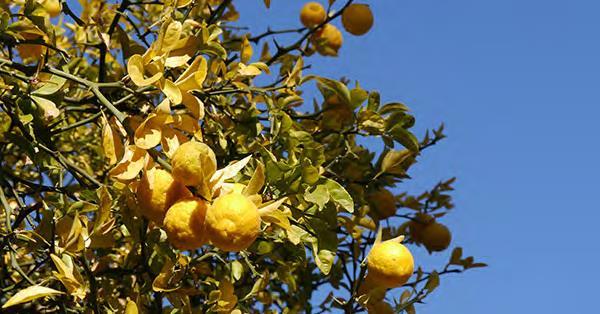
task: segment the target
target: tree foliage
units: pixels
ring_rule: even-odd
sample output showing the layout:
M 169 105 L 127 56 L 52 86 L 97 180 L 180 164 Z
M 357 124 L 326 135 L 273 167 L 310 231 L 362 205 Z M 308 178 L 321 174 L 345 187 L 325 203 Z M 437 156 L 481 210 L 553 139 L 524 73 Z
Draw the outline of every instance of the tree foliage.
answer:
M 348 80 L 322 77 L 310 65 L 310 58 L 343 54 L 341 31 L 334 26 L 349 7 L 354 14 L 344 16 L 344 26 L 351 34 L 365 34 L 374 23 L 368 6 L 352 7 L 353 0 L 329 0 L 323 11 L 303 12 L 303 28 L 277 29 L 275 24 L 264 33 L 255 33 L 236 22 L 240 14 L 231 0 L 104 1 L 2 0 L 0 12 L 0 199 L 3 210 L 0 214 L 0 301 L 5 312 L 160 313 L 286 313 L 335 311 L 383 313 L 389 310 L 411 313 L 439 284 L 441 275 L 484 266 L 454 247 L 446 264 L 437 269 L 422 269 L 417 259 L 413 276 L 400 287 L 389 288 L 368 280 L 367 257 L 372 245 L 390 239 L 403 240 L 410 251 L 426 249 L 433 254 L 447 250 L 451 237 L 442 220 L 454 206 L 449 195 L 454 179 L 444 181 L 422 194 L 394 193 L 409 176 L 409 169 L 426 149 L 445 137 L 442 126 L 418 138 L 411 129 L 416 120 L 401 102 L 382 103 L 378 91 L 364 89 Z M 359 144 L 366 141 L 381 141 L 385 150 L 376 153 Z M 323 302 L 315 300 L 316 290 L 329 293 Z M 204 144 L 189 150 L 177 150 L 192 142 Z M 216 202 L 230 192 L 241 196 Z M 259 217 L 256 233 L 252 229 L 253 217 Z M 268 0 L 256 4 L 270 6 Z

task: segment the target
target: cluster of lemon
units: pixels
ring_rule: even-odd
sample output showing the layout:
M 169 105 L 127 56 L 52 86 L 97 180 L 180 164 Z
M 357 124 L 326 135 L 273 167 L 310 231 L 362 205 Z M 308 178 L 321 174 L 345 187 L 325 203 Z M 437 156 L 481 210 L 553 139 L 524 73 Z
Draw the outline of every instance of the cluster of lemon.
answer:
M 342 12 L 342 24 L 345 30 L 351 34 L 358 36 L 366 34 L 371 28 L 373 24 L 373 15 L 368 4 L 351 4 Z M 315 32 L 311 37 L 311 41 L 319 54 L 327 56 L 336 56 L 343 43 L 342 33 L 338 28 L 328 22 Z M 302 8 L 300 14 L 300 19 L 303 25 L 309 28 L 318 27 L 327 20 L 327 13 L 323 5 L 317 2 L 308 2 Z
M 228 191 L 221 189 L 212 204 L 202 198 L 194 196 L 188 187 L 198 188 L 207 185 L 217 169 L 216 157 L 211 148 L 203 143 L 192 141 L 183 144 L 177 149 L 171 159 L 172 173 L 161 169 L 152 169 L 146 172 L 137 188 L 137 197 L 143 214 L 146 218 L 163 227 L 167 234 L 169 240 L 174 247 L 181 249 L 196 249 L 209 242 L 223 251 L 240 251 L 249 247 L 256 239 L 260 231 L 261 220 L 257 206 L 251 199 L 242 194 L 243 186 L 236 185 Z

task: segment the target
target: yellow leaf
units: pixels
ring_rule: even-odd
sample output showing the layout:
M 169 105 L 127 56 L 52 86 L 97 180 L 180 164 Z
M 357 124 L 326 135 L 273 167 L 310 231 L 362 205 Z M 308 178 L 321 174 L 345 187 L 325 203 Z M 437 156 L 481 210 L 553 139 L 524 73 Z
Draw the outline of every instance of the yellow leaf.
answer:
M 250 195 L 259 193 L 263 186 L 265 181 L 265 169 L 264 165 L 260 162 L 258 162 L 255 171 L 248 184 L 244 189 L 243 192 L 244 195 Z
M 163 128 L 162 134 L 161 145 L 162 149 L 169 158 L 173 157 L 172 156 L 179 146 L 188 140 L 187 136 L 181 132 L 177 130 L 170 128 Z
M 202 119 L 204 116 L 204 105 L 202 101 L 198 98 L 190 93 L 186 91 L 182 91 L 182 102 L 189 111 L 192 116 L 197 119 Z
M 247 66 L 242 63 L 239 63 L 238 66 L 238 74 L 244 76 L 254 76 L 259 75 L 262 73 L 260 69 L 257 67 L 253 65 L 249 65 Z
M 94 223 L 94 230 L 98 230 L 110 216 L 110 210 L 112 206 L 112 197 L 109 192 L 107 186 L 103 186 L 98 188 L 96 192 L 99 200 L 99 206 Z
M 180 67 L 186 65 L 187 65 L 187 63 L 191 58 L 189 55 L 185 54 L 184 55 L 176 56 L 171 56 L 165 59 L 165 66 L 168 67 L 173 68 Z
M 161 43 L 160 50 L 162 53 L 171 51 L 179 39 L 182 31 L 182 24 L 178 21 L 171 21 L 164 30 L 164 34 L 161 28 L 161 34 L 159 34 L 159 42 Z
M 161 79 L 163 74 L 162 71 L 156 71 L 150 78 L 145 78 L 145 68 L 143 62 L 143 57 L 137 54 L 130 57 L 127 64 L 127 70 L 130 78 L 136 85 L 141 87 L 150 85 L 156 82 Z
M 212 186 L 212 190 L 214 191 L 219 188 L 224 181 L 228 179 L 232 178 L 240 172 L 246 165 L 251 159 L 252 155 L 250 155 L 240 161 L 236 161 L 223 168 L 216 171 L 213 175 L 210 180 L 210 185 Z
M 171 80 L 167 79 L 164 81 L 164 85 L 162 89 L 163 92 L 171 102 L 175 105 L 180 104 L 182 101 L 182 94 L 180 90 Z
M 138 314 L 138 309 L 137 305 L 134 301 L 128 300 L 125 311 L 125 314 Z
M 145 119 L 136 130 L 134 135 L 134 139 L 136 146 L 142 149 L 149 149 L 159 144 L 161 140 L 162 134 L 162 126 L 161 119 L 156 119 L 157 115 L 153 113 L 148 116 L 146 120 Z
M 50 120 L 57 117 L 60 113 L 60 111 L 57 107 L 55 103 L 45 98 L 31 95 L 31 98 L 37 105 L 42 111 L 44 119 L 49 120 Z
M 115 164 L 122 157 L 123 151 L 123 145 L 120 136 L 105 119 L 103 119 L 102 144 L 105 156 L 107 157 L 110 165 Z
M 63 292 L 42 286 L 34 285 L 21 290 L 11 297 L 2 307 L 4 309 L 16 305 L 28 302 L 42 297 L 51 296 L 59 294 L 64 294 Z
M 113 177 L 119 180 L 130 180 L 136 177 L 143 168 L 147 161 L 148 155 L 146 151 L 137 147 L 134 145 L 128 145 L 125 150 L 122 160 L 108 173 Z
M 241 62 L 244 63 L 248 63 L 250 60 L 253 54 L 253 50 L 252 46 L 247 37 L 248 36 L 244 36 L 242 43 L 241 52 Z

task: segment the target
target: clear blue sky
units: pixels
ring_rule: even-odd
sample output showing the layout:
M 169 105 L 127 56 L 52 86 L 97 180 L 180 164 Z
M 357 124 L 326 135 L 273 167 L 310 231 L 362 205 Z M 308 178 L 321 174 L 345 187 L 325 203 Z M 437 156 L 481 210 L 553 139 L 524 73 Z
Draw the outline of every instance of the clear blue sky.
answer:
M 443 277 L 441 288 L 419 309 L 419 313 L 596 313 L 595 296 L 600 245 L 597 241 L 600 206 L 595 202 L 600 176 L 600 152 L 597 127 L 600 110 L 600 17 L 600 2 L 596 0 L 495 0 L 378 0 L 370 1 L 376 20 L 374 29 L 364 37 L 347 36 L 339 58 L 312 58 L 310 62 L 325 76 L 338 77 L 344 75 L 369 89 L 378 89 L 385 101 L 402 100 L 411 107 L 417 118 L 417 130 L 421 131 L 445 121 L 449 138 L 426 153 L 412 173 L 414 179 L 399 188 L 414 191 L 426 189 L 441 179 L 457 176 L 456 209 L 445 221 L 454 231 L 455 244 L 490 264 L 489 268 L 472 271 L 462 275 Z M 242 16 L 241 23 L 261 32 L 269 24 L 283 28 L 299 26 L 297 14 L 304 1 L 273 0 L 271 11 L 263 10 L 262 1 L 236 1 Z M 426 264 L 439 265 L 446 260 L 447 254 L 431 258 Z

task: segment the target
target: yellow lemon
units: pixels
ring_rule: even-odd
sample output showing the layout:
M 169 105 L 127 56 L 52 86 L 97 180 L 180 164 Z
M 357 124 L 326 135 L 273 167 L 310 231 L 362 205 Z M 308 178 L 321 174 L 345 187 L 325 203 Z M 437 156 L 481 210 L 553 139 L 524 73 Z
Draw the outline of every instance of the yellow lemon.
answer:
M 205 228 L 204 228 L 207 209 L 206 202 L 200 198 L 192 197 L 188 197 L 178 201 L 169 208 L 164 219 L 164 228 L 167 234 L 169 241 L 175 247 L 179 249 L 186 249 L 190 250 L 200 248 L 205 242 Z
M 414 267 L 414 261 L 411 252 L 403 245 L 396 241 L 388 240 L 374 245 L 368 256 L 367 261 L 368 276 L 380 287 L 390 288 L 399 287 L 406 283 L 413 273 Z
M 192 196 L 192 194 L 182 183 L 175 181 L 169 172 L 161 169 L 153 169 L 146 172 L 142 178 L 137 190 L 137 197 L 142 211 L 142 215 L 160 225 L 162 224 L 166 213 L 170 206 L 178 200 L 182 198 Z
M 300 14 L 300 19 L 303 25 L 307 27 L 313 27 L 318 25 L 325 21 L 327 17 L 325 9 L 320 3 L 316 2 L 308 2 L 302 7 Z
M 374 20 L 372 12 L 369 6 L 365 4 L 352 4 L 343 11 L 342 17 L 342 23 L 346 31 L 354 35 L 362 35 L 368 32 L 371 28 Z
M 217 167 L 216 156 L 210 147 L 203 143 L 191 141 L 183 144 L 176 150 L 171 159 L 172 171 L 173 177 L 187 186 L 197 186 L 204 182 L 208 181 L 215 172 Z
M 206 218 L 206 231 L 209 238 L 213 245 L 224 251 L 240 251 L 249 247 L 256 239 L 260 231 L 260 225 L 261 219 L 258 212 L 257 206 L 245 196 L 239 193 L 234 192 L 226 195 L 219 196 L 208 210 Z
M 342 34 L 336 26 L 329 24 L 325 24 L 320 30 L 316 32 L 311 36 L 311 40 L 315 46 L 316 50 L 322 55 L 327 56 L 337 56 L 338 52 L 341 47 L 343 43 L 343 39 Z
M 421 243 L 426 247 L 429 252 L 433 252 L 442 251 L 446 249 L 450 245 L 451 239 L 451 235 L 450 231 L 447 227 L 442 224 L 436 222 L 432 222 L 425 226 L 421 233 Z
M 55 17 L 59 15 L 61 13 L 62 9 L 62 5 L 60 1 L 61 0 L 43 0 L 39 2 L 45 10 L 49 15 L 51 17 Z
M 396 211 L 396 202 L 393 194 L 389 190 L 382 188 L 378 190 L 369 194 L 367 197 L 368 203 L 369 201 L 371 211 L 369 213 L 373 218 L 378 219 L 385 219 L 395 215 Z

